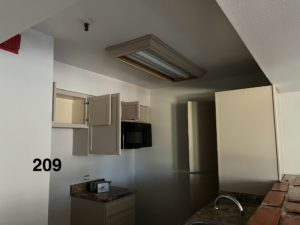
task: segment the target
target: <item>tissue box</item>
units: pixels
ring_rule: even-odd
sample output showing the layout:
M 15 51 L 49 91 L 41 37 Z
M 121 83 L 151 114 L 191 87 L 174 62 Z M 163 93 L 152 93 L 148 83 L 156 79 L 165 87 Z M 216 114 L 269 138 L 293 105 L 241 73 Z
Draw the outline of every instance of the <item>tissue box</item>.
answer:
M 108 182 L 104 182 L 102 183 L 98 183 L 97 186 L 97 191 L 98 193 L 107 192 L 109 191 L 110 183 Z
M 105 179 L 97 179 L 99 180 L 90 181 L 88 184 L 88 191 L 92 193 L 95 193 L 108 192 L 109 190 L 110 185 L 111 181 L 105 181 Z

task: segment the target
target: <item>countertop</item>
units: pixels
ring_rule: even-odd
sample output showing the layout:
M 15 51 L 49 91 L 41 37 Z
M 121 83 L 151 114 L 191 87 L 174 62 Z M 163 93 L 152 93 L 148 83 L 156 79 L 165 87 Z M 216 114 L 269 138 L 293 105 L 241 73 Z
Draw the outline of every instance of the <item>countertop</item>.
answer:
M 289 202 L 289 197 L 292 196 L 300 197 L 300 186 L 296 185 L 295 186 L 295 182 L 296 178 L 300 177 L 299 175 L 284 175 L 283 179 L 282 179 L 281 183 L 275 183 L 278 184 L 288 184 L 288 189 L 285 191 L 278 191 L 272 188 L 273 193 L 274 192 L 281 193 L 285 196 L 284 197 L 279 205 L 273 205 L 275 206 L 269 205 L 267 204 L 266 197 L 263 201 L 263 202 L 259 208 L 260 209 L 264 209 L 268 208 L 274 210 L 278 210 L 280 213 L 279 219 L 269 224 L 272 225 L 295 224 L 299 225 L 300 223 L 300 218 L 299 213 L 289 213 L 286 208 Z M 251 219 L 249 224 L 259 224 L 260 220 L 260 219 L 255 216 L 257 215 L 259 210 L 258 209 L 256 213 Z
M 108 202 L 116 200 L 123 197 L 131 195 L 135 193 L 135 191 L 125 188 L 113 186 L 110 186 L 110 190 L 108 192 L 98 193 L 92 193 L 88 191 L 88 186 L 90 182 L 96 181 L 98 180 L 94 180 L 92 181 L 87 182 L 71 185 L 70 188 L 70 193 L 71 197 L 76 197 L 90 200 L 100 202 Z
M 296 224 L 300 225 L 300 213 L 290 213 L 286 211 L 291 197 L 300 201 L 300 175 L 285 175 L 281 182 L 275 182 L 272 188 L 266 197 L 262 196 L 225 192 L 221 192 L 220 194 L 230 195 L 236 198 L 242 205 L 245 211 L 243 218 L 240 215 L 237 207 L 234 203 L 221 199 L 218 205 L 221 210 L 215 210 L 213 203 L 207 205 L 192 216 L 184 225 L 189 225 L 195 221 L 205 221 L 217 224 L 229 225 L 264 224 L 267 222 L 271 225 Z M 267 201 L 270 192 L 277 196 L 284 196 L 280 199 L 281 203 L 275 205 L 271 204 Z M 277 212 L 274 214 L 266 213 L 267 211 Z M 298 210 L 300 207 L 300 203 L 296 203 Z M 275 198 L 270 198 L 269 200 L 275 201 Z M 299 185 L 296 181 L 296 178 L 299 179 Z M 278 189 L 279 185 L 282 187 Z M 287 188 L 282 188 L 283 187 L 289 187 Z
M 215 210 L 213 202 L 204 207 L 193 215 L 188 221 L 186 221 L 185 225 L 188 225 L 195 221 L 204 221 L 215 222 L 219 224 L 230 225 L 235 225 L 246 224 L 254 214 L 261 203 L 263 199 L 263 196 L 254 195 L 237 193 L 229 192 L 220 192 L 220 194 L 230 195 L 236 198 L 242 205 L 244 209 L 244 213 L 243 217 L 241 217 L 239 210 L 235 204 L 229 200 L 225 199 L 220 199 L 218 206 L 219 206 L 219 210 Z

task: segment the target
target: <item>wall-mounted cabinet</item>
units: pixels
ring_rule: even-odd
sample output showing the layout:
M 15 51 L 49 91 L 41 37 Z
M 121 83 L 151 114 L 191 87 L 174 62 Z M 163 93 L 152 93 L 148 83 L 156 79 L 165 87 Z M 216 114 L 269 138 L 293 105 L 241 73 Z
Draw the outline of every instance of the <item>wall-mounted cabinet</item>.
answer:
M 103 154 L 110 155 L 119 155 L 121 147 L 121 109 L 120 94 L 110 94 L 99 96 L 93 96 L 57 89 L 54 84 L 53 93 L 53 128 L 74 128 L 73 133 L 73 155 Z
M 89 101 L 90 108 L 89 117 L 90 118 L 89 129 L 74 129 L 73 134 L 73 154 L 76 155 L 101 154 L 108 155 L 121 155 L 121 109 L 120 94 L 112 94 L 112 95 L 99 97 L 93 97 L 91 102 Z M 100 119 L 97 115 L 101 115 Z
M 53 127 L 70 128 L 89 128 L 87 123 L 88 119 L 87 110 L 87 103 L 89 96 L 83 94 L 57 89 L 54 84 L 53 93 L 53 114 L 52 118 L 53 122 L 52 125 Z
M 133 121 L 131 120 L 141 122 L 150 123 L 150 107 L 142 105 L 137 101 L 135 102 L 122 102 L 122 120 L 127 121 L 125 120 Z

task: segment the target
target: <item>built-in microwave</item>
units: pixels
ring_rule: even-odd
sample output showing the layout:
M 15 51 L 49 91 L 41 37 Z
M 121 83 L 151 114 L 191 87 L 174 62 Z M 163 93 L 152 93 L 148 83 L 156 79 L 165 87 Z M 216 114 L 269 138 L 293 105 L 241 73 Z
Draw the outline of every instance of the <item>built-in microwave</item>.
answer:
M 134 149 L 146 147 L 152 147 L 152 141 L 151 124 L 146 123 L 132 122 L 128 122 L 122 121 L 121 131 L 122 135 L 122 149 Z

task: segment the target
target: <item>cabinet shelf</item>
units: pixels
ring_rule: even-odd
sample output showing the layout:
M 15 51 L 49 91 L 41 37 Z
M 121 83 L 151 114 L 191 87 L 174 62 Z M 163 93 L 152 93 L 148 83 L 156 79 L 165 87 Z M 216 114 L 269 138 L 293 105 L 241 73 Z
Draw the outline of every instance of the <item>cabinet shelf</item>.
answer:
M 55 128 L 83 128 L 87 129 L 88 127 L 87 125 L 83 124 L 78 124 L 62 123 L 52 122 L 52 127 Z
M 88 127 L 87 120 L 87 99 L 91 96 L 80 93 L 57 89 L 54 82 L 53 89 L 53 109 L 52 120 L 53 122 L 52 127 L 61 128 L 84 128 Z

